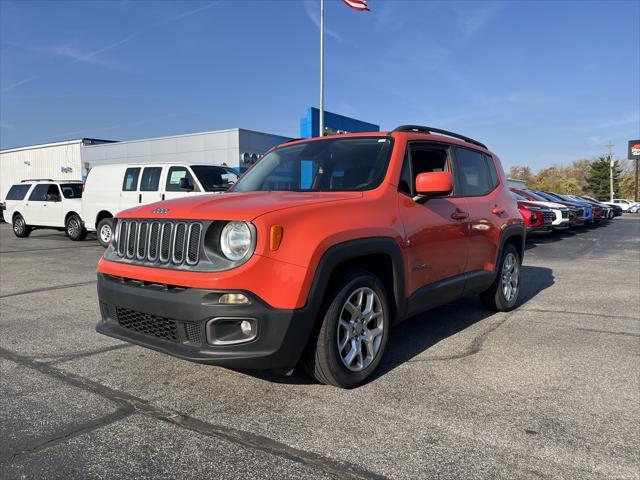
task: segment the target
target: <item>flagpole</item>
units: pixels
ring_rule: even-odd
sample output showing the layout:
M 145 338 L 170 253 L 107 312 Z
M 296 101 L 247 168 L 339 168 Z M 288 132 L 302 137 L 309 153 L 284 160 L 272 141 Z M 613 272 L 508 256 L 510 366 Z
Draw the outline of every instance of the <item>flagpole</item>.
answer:
M 320 0 L 320 96 L 319 119 L 319 136 L 323 136 L 324 132 L 324 0 Z

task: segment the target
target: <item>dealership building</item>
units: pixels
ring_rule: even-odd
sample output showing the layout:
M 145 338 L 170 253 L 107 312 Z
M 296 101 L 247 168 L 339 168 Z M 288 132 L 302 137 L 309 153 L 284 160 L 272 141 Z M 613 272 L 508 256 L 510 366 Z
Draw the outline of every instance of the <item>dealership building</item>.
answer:
M 101 140 L 89 138 L 0 150 L 0 202 L 4 199 L 9 188 L 22 180 L 39 178 L 59 180 L 83 180 L 91 168 L 99 165 L 129 163 L 141 164 L 174 162 L 196 164 L 226 165 L 243 171 L 256 161 L 263 153 L 274 146 L 289 141 L 289 137 L 239 128 L 128 141 Z M 379 126 L 325 111 L 325 133 L 354 133 L 366 131 L 379 131 Z M 300 138 L 318 137 L 319 127 L 319 110 L 310 106 L 300 121 Z

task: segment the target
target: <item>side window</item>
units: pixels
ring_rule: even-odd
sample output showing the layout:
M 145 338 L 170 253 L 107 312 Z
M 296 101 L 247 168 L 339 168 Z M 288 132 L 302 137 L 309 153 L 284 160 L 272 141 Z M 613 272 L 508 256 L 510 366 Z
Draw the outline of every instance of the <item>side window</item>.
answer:
M 180 191 L 184 192 L 186 190 L 182 190 L 179 185 L 181 179 L 184 178 L 190 179 L 189 180 L 192 185 L 196 185 L 190 172 L 184 167 L 174 166 L 169 169 L 166 182 L 165 189 L 167 191 Z
M 416 178 L 419 174 L 424 173 L 441 172 L 450 171 L 449 160 L 449 151 L 448 147 L 442 147 L 437 145 L 413 143 L 409 145 L 410 153 L 410 166 L 403 166 L 403 171 L 406 167 L 411 170 L 409 188 L 410 193 L 414 191 Z
M 485 160 L 487 163 L 491 185 L 491 189 L 497 187 L 499 183 L 499 179 L 495 165 L 494 159 L 492 157 L 485 155 Z
M 57 185 L 53 184 L 49 184 L 45 199 L 47 201 L 61 201 L 60 191 Z
M 492 189 L 489 182 L 489 174 L 487 165 L 482 154 L 465 148 L 455 147 L 455 151 L 458 168 L 456 173 L 461 190 L 460 195 L 465 196 L 481 196 L 489 193 Z
M 29 201 L 45 201 L 47 193 L 49 189 L 49 184 L 39 184 L 35 186 L 35 187 L 29 197 Z
M 408 155 L 406 155 L 403 164 L 401 172 L 398 186 L 398 190 L 402 193 L 412 197 L 412 181 L 410 160 Z
M 158 189 L 161 174 L 162 170 L 162 167 L 146 167 L 143 171 L 141 180 L 140 185 L 140 191 L 157 191 Z
M 12 186 L 8 192 L 5 200 L 23 200 L 32 184 L 18 184 Z
M 124 176 L 122 190 L 125 191 L 136 191 L 138 184 L 138 179 L 140 172 L 141 168 L 127 168 Z

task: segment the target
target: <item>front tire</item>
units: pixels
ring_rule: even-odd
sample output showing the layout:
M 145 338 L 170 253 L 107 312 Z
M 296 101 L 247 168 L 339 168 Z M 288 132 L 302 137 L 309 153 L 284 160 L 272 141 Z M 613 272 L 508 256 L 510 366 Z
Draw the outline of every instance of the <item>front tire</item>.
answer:
M 389 305 L 384 287 L 378 278 L 366 270 L 354 269 L 346 272 L 326 299 L 322 322 L 310 340 L 305 354 L 304 365 L 309 374 L 322 383 L 344 388 L 353 388 L 365 382 L 379 365 L 386 346 L 389 334 L 390 316 Z
M 104 218 L 98 222 L 97 229 L 97 238 L 99 242 L 104 248 L 108 247 L 111 241 L 113 234 L 113 218 Z
M 508 242 L 504 247 L 494 283 L 485 291 L 480 294 L 481 302 L 488 308 L 492 310 L 505 312 L 514 309 L 517 303 L 520 289 L 521 269 L 521 260 L 517 248 L 512 244 Z
M 13 217 L 13 231 L 16 237 L 23 238 L 29 237 L 33 227 L 27 225 L 22 215 L 18 214 Z
M 77 214 L 72 214 L 67 219 L 65 227 L 65 231 L 68 237 L 73 241 L 80 241 L 86 239 L 87 232 L 80 218 Z

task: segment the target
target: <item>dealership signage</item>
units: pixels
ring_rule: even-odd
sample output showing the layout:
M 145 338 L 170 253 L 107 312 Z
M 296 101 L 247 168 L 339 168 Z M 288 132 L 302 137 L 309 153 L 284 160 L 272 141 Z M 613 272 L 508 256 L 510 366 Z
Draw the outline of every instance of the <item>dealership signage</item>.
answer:
M 640 160 L 640 140 L 631 140 L 628 144 L 628 159 L 633 160 Z

